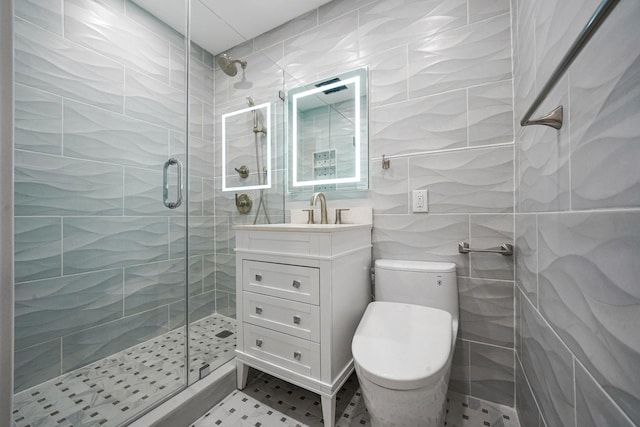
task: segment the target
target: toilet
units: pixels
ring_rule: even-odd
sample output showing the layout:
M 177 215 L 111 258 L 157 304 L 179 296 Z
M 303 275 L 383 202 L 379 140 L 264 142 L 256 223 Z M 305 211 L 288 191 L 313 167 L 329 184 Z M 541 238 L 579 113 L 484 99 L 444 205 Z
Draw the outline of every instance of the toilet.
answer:
M 375 301 L 369 304 L 354 335 L 352 349 L 355 368 L 362 390 L 364 401 L 374 427 L 405 426 L 442 426 L 444 422 L 444 406 L 458 325 L 458 292 L 455 264 L 446 262 L 423 262 L 379 259 L 375 263 Z

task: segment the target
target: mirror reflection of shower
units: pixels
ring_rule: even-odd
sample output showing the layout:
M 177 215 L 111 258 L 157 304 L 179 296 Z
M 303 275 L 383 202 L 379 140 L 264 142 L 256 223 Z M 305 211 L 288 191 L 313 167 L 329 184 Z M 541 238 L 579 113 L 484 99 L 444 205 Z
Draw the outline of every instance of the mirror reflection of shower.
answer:
M 267 132 L 260 120 L 258 109 L 252 109 L 253 119 L 253 127 L 255 151 L 256 165 L 258 185 L 263 185 L 268 172 L 265 166 L 261 167 L 260 162 L 261 143 L 262 139 L 261 136 L 265 136 Z M 271 222 L 265 201 L 264 189 L 259 189 L 260 195 L 259 200 L 254 219 L 253 224 L 256 224 L 260 213 L 261 209 L 264 211 L 265 221 L 266 223 L 270 224 Z M 251 96 L 246 98 L 249 107 L 255 107 L 255 104 Z

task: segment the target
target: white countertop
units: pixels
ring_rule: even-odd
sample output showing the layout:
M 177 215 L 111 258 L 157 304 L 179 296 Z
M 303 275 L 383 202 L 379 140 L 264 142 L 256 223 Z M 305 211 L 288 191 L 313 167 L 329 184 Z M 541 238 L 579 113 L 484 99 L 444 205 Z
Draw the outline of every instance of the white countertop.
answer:
M 372 224 L 316 224 L 282 223 L 280 224 L 267 224 L 245 225 L 235 225 L 231 228 L 235 230 L 256 231 L 298 232 L 327 233 L 345 231 L 360 229 L 372 229 Z

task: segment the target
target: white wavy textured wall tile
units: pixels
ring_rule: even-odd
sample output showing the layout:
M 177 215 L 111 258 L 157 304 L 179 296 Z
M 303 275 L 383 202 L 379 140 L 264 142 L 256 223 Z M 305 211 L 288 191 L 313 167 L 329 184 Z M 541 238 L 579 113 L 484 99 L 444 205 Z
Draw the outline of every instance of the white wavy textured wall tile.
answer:
M 467 98 L 465 89 L 452 92 L 400 102 L 372 109 L 370 121 L 370 148 L 372 157 L 380 157 L 384 154 L 388 155 L 410 154 L 449 148 L 465 147 L 467 143 Z
M 637 326 L 640 297 L 637 282 L 640 272 L 637 256 L 640 245 L 640 215 L 636 212 L 610 212 L 543 214 L 539 216 L 539 253 L 540 311 L 571 350 L 618 404 L 634 419 L 640 416 L 638 401 L 640 393 L 640 379 L 635 368 L 640 362 L 640 330 Z
M 16 83 L 14 97 L 14 112 L 15 134 L 14 139 L 15 147 L 19 149 L 54 154 L 62 154 L 62 121 L 63 115 L 62 98 L 58 96 Z
M 21 19 L 15 19 L 15 81 L 35 88 L 118 112 L 123 111 L 124 82 L 124 66 L 93 51 L 57 36 Z

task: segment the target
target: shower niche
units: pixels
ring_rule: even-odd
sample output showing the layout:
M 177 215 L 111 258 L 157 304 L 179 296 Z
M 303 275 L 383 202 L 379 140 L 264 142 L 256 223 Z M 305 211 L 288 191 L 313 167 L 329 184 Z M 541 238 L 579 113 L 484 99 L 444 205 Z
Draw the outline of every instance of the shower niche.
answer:
M 315 191 L 355 191 L 368 189 L 368 95 L 367 68 L 360 68 L 296 87 L 290 90 L 287 97 L 288 141 L 288 191 L 293 194 L 304 194 Z

